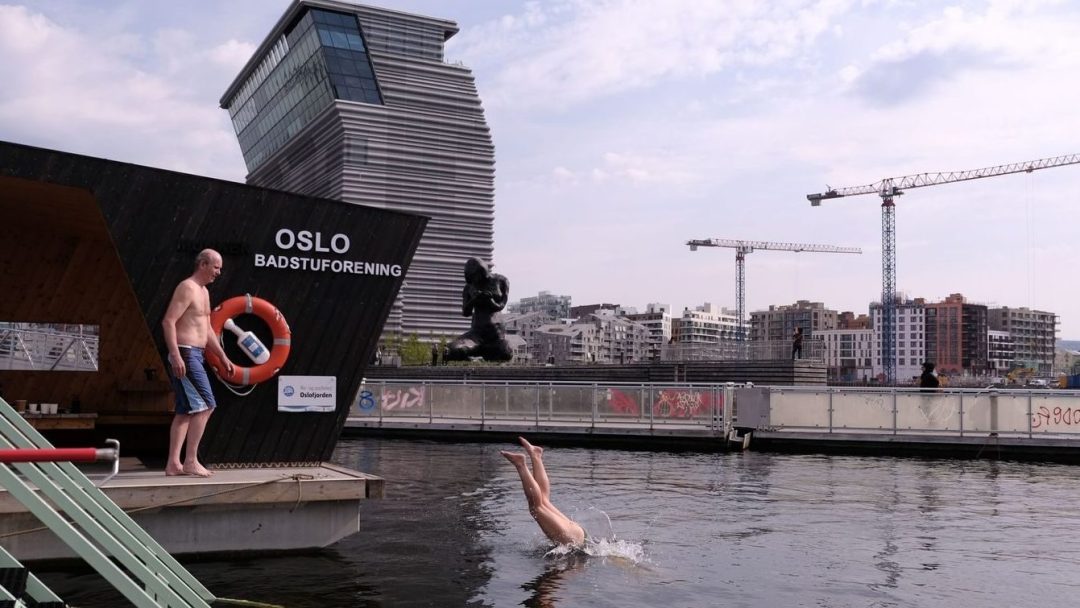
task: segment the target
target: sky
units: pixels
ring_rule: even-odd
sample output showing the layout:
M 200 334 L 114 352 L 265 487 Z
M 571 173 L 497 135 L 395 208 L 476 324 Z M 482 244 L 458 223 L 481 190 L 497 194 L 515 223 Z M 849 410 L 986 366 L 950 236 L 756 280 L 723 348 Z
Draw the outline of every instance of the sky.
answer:
M 668 303 L 677 312 L 707 302 L 735 308 L 735 252 L 725 248 L 688 249 L 689 239 L 722 238 L 860 247 L 862 255 L 756 251 L 746 258 L 746 310 L 807 300 L 862 314 L 881 294 L 881 199 L 872 195 L 836 199 L 812 208 L 805 195 L 915 173 L 964 170 L 1079 153 L 1080 3 L 1070 1 L 742 0 L 475 0 L 381 0 L 374 5 L 454 20 L 461 31 L 447 43 L 446 59 L 472 69 L 496 146 L 495 270 L 510 278 L 512 300 L 545 291 L 572 296 L 574 305 L 607 302 L 643 309 L 649 302 Z M 30 2 L 0 1 L 0 139 L 242 182 L 247 172 L 227 112 L 217 106 L 221 95 L 290 3 L 286 0 L 41 0 Z M 933 301 L 961 292 L 970 302 L 1052 311 L 1060 316 L 1060 339 L 1080 339 L 1080 164 L 911 190 L 896 200 L 897 290 Z

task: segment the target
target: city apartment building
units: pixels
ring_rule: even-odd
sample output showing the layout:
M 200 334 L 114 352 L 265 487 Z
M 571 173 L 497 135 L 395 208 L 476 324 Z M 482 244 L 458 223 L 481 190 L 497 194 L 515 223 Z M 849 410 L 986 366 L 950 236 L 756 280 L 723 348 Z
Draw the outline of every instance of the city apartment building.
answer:
M 624 316 L 628 314 L 636 314 L 637 310 L 633 307 L 624 307 L 618 304 L 606 303 L 593 304 L 574 306 L 570 307 L 569 317 L 572 319 L 578 319 L 586 317 L 589 315 L 605 311 L 610 312 L 618 316 Z
M 817 358 L 821 356 L 818 334 L 820 331 L 836 329 L 838 325 L 838 314 L 835 310 L 827 309 L 823 303 L 800 300 L 791 305 L 770 305 L 768 309 L 751 312 L 749 334 L 752 345 L 751 358 L 757 357 L 770 359 L 790 357 L 791 353 L 792 339 L 796 327 L 801 327 L 803 332 L 803 344 L 802 357 L 807 358 Z
M 429 220 L 383 332 L 429 335 L 458 335 L 469 327 L 469 320 L 460 314 L 464 262 L 472 256 L 491 264 L 493 257 L 495 148 L 470 68 L 444 60 L 444 45 L 459 29 L 453 21 L 334 0 L 294 0 L 221 98 L 221 106 L 230 114 L 248 170 L 248 184 L 428 216 Z M 292 229 L 306 228 L 301 218 Z
M 739 355 L 738 333 L 739 329 L 737 311 L 707 302 L 693 309 L 685 308 L 680 318 L 672 319 L 672 337 L 662 350 L 662 359 L 685 360 L 704 360 L 737 359 Z
M 555 295 L 542 290 L 537 296 L 524 297 L 517 301 L 510 303 L 507 307 L 508 312 L 525 314 L 535 312 L 541 312 L 552 319 L 562 319 L 571 318 L 571 296 L 565 295 Z
M 1055 356 L 1054 373 L 1070 375 L 1080 373 L 1080 351 L 1075 350 L 1059 346 L 1056 350 Z
M 738 336 L 738 319 L 736 310 L 721 307 L 707 302 L 692 309 L 685 307 L 681 317 L 673 321 L 673 333 L 679 343 L 717 344 L 722 342 L 735 341 Z
M 827 373 L 829 381 L 856 382 L 865 382 L 874 378 L 873 359 L 875 350 L 874 330 L 870 328 L 858 328 L 845 327 L 836 329 L 818 330 L 814 335 L 823 342 L 825 362 L 827 366 Z
M 837 314 L 837 329 L 870 329 L 872 325 L 870 317 L 864 314 L 856 316 L 854 312 L 847 311 Z
M 530 346 L 534 341 L 536 331 L 541 327 L 555 323 L 556 319 L 547 315 L 545 311 L 539 310 L 533 312 L 519 313 L 500 313 L 495 319 L 503 325 L 507 340 L 515 349 L 515 361 L 526 362 L 535 360 L 532 356 L 533 352 Z
M 671 314 L 669 304 L 649 303 L 646 308 L 646 312 L 626 315 L 627 319 L 640 324 L 646 327 L 648 334 L 645 359 L 656 361 L 661 359 L 664 346 L 671 340 L 673 320 Z
M 1032 310 L 1025 307 L 1019 308 L 999 307 L 988 309 L 988 318 L 989 328 L 996 331 L 1006 331 L 1011 334 L 1014 346 L 1014 367 L 1029 368 L 1034 369 L 1038 375 L 1049 375 L 1053 371 L 1058 321 L 1057 315 L 1051 312 Z
M 574 325 L 590 324 L 596 328 L 596 348 L 594 361 L 600 363 L 616 363 L 620 364 L 645 360 L 648 351 L 649 337 L 648 329 L 644 325 L 630 320 L 611 311 L 604 310 L 574 321 Z
M 953 375 L 979 376 L 986 375 L 988 368 L 988 319 L 986 306 L 967 302 L 961 294 L 952 294 L 941 302 L 925 304 L 925 350 L 927 359 L 935 363 L 938 372 Z
M 1002 377 L 1014 368 L 1015 348 L 1013 337 L 1009 332 L 990 329 L 987 332 L 988 352 L 987 365 L 989 374 Z
M 533 334 L 533 340 L 527 344 L 529 357 L 533 362 L 542 363 L 566 364 L 573 362 L 589 362 L 589 353 L 595 352 L 594 338 L 595 328 L 589 325 L 578 326 L 553 323 L 536 328 Z
M 537 327 L 532 333 L 532 342 L 528 347 L 531 359 L 536 362 L 571 363 L 594 363 L 619 364 L 643 361 L 648 353 L 648 329 L 643 325 L 615 315 L 613 311 L 603 310 L 581 318 L 570 324 L 551 323 Z
M 894 329 L 894 335 L 896 347 L 896 381 L 901 384 L 916 382 L 922 371 L 921 366 L 926 359 L 925 332 L 925 299 L 919 298 L 912 300 L 899 298 L 896 307 L 896 325 Z M 870 304 L 870 316 L 874 333 L 874 347 L 873 374 L 875 378 L 884 377 L 884 367 L 882 363 L 882 306 L 878 301 Z
M 782 342 L 790 344 L 796 327 L 802 327 L 805 340 L 811 339 L 818 331 L 836 329 L 838 325 L 838 312 L 825 308 L 823 303 L 800 300 L 791 305 L 770 305 L 767 310 L 750 312 L 750 340 L 758 342 Z

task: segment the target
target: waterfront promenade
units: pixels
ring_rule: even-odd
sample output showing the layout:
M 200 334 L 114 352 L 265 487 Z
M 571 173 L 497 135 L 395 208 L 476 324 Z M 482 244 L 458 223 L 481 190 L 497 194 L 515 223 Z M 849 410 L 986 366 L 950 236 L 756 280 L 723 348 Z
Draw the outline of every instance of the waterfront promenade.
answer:
M 352 406 L 345 433 L 472 438 L 525 433 L 570 441 L 668 445 L 710 450 L 741 448 L 804 451 L 852 451 L 880 453 L 933 453 L 937 455 L 1040 458 L 1080 461 L 1080 391 L 1015 389 L 943 389 L 930 392 L 904 388 L 841 388 L 817 386 L 758 386 L 738 384 L 433 381 L 383 379 L 365 382 Z

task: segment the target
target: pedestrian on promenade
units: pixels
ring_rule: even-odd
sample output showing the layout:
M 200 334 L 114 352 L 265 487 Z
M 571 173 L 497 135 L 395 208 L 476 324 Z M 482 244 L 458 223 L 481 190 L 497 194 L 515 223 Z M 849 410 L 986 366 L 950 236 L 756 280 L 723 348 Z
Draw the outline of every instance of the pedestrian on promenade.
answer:
M 213 474 L 198 461 L 198 448 L 209 418 L 216 405 L 205 366 L 205 352 L 207 348 L 221 359 L 227 373 L 231 375 L 235 367 L 227 357 L 210 324 L 210 304 L 207 286 L 220 276 L 222 268 L 222 256 L 212 249 L 205 249 L 197 255 L 194 272 L 176 287 L 163 319 L 162 328 L 170 365 L 175 398 L 175 414 L 170 430 L 166 476 L 193 475 L 207 478 Z M 183 447 L 185 451 L 183 462 L 180 455 Z
M 922 366 L 923 371 L 920 377 L 920 387 L 923 389 L 930 389 L 923 392 L 929 392 L 933 389 L 939 388 L 940 383 L 936 375 L 934 374 L 935 364 L 931 362 L 924 362 Z
M 583 527 L 566 516 L 550 502 L 550 483 L 542 460 L 543 448 L 530 444 L 524 437 L 519 437 L 519 442 L 528 454 L 532 467 L 531 472 L 526 462 L 526 455 L 521 453 L 506 451 L 499 452 L 514 465 L 518 472 L 528 504 L 530 513 L 541 529 L 550 540 L 561 545 L 584 545 L 586 533 Z
M 797 327 L 792 337 L 793 341 L 792 346 L 792 359 L 795 360 L 801 358 L 802 343 L 803 339 L 803 334 L 801 326 Z
M 439 352 L 437 344 L 433 343 L 431 347 L 431 366 L 437 366 L 438 364 Z

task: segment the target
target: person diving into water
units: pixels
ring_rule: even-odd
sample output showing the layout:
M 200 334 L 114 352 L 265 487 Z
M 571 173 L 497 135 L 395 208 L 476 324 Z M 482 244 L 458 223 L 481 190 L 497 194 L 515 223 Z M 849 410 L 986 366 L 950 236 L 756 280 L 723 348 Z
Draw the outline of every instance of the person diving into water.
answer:
M 529 507 L 529 512 L 548 538 L 557 544 L 581 546 L 585 543 L 586 533 L 583 527 L 566 516 L 550 502 L 550 483 L 542 460 L 543 448 L 530 444 L 524 437 L 518 437 L 519 441 L 529 457 L 532 467 L 531 472 L 526 462 L 526 454 L 507 451 L 499 451 L 517 469 Z

